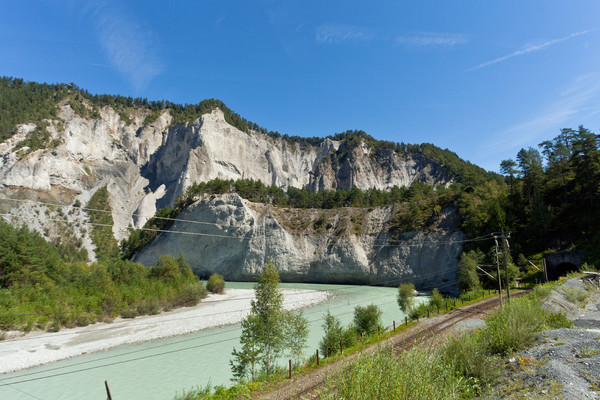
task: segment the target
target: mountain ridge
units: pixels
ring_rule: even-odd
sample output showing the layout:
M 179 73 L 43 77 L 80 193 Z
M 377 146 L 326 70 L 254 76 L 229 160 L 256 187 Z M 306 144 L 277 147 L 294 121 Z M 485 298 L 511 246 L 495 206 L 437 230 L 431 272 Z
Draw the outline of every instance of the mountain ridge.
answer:
M 132 228 L 141 228 L 161 207 L 172 207 L 180 194 L 197 182 L 206 182 L 212 179 L 252 179 L 287 190 L 294 187 L 320 192 L 332 190 L 373 189 L 388 191 L 394 188 L 409 187 L 417 183 L 445 189 L 454 183 L 467 185 L 500 178 L 458 158 L 455 154 L 428 144 L 408 145 L 376 140 L 362 131 L 350 131 L 324 138 L 294 138 L 267 131 L 240 117 L 217 100 L 182 106 L 167 102 L 150 102 L 118 96 L 92 95 L 70 84 L 49 87 L 2 78 L 3 90 L 30 91 L 30 86 L 56 102 L 57 112 L 33 113 L 14 128 L 15 133 L 0 144 L 0 192 L 6 198 L 22 200 L 25 195 L 35 201 L 53 199 L 81 218 L 69 220 L 73 235 L 78 237 L 93 261 L 100 242 L 90 222 L 90 210 L 74 210 L 74 203 L 87 204 L 100 189 L 106 188 L 108 195 L 102 208 L 113 215 L 112 236 L 119 241 L 128 238 Z M 24 224 L 40 230 L 47 239 L 53 239 L 53 231 L 60 237 L 61 229 L 50 229 L 52 219 L 63 218 L 48 205 L 45 209 L 15 201 L 3 207 L 13 224 Z M 37 118 L 42 114 L 51 118 Z

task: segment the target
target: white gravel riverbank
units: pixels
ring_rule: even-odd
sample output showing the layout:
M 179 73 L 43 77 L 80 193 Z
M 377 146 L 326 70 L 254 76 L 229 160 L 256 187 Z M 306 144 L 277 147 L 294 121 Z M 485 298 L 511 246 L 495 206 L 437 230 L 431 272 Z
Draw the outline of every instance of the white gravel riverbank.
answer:
M 0 374 L 36 366 L 88 353 L 100 351 L 128 343 L 141 342 L 181 335 L 209 328 L 238 323 L 249 313 L 251 300 L 254 295 L 253 289 L 227 289 L 223 295 L 211 295 L 196 306 L 182 308 L 152 316 L 144 316 L 133 319 L 118 318 L 111 323 L 102 323 L 70 329 L 64 329 L 56 333 L 40 332 L 33 332 L 26 335 L 0 342 Z M 284 296 L 284 307 L 289 310 L 302 308 L 324 302 L 331 293 L 324 291 L 297 289 L 281 289 Z

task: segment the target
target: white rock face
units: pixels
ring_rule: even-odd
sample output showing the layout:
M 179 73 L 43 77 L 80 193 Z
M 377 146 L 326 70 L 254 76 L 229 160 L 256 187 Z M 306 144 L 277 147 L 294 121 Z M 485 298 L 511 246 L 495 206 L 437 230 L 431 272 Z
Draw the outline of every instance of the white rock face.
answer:
M 162 254 L 178 255 L 182 253 L 195 271 L 203 276 L 216 271 L 231 280 L 251 280 L 268 259 L 273 259 L 279 268 L 283 281 L 342 283 L 357 283 L 395 285 L 402 281 L 411 281 L 420 288 L 448 288 L 456 282 L 457 258 L 460 253 L 463 234 L 457 230 L 458 222 L 454 210 L 443 210 L 435 227 L 427 233 L 419 232 L 404 233 L 400 239 L 395 241 L 387 230 L 392 213 L 391 207 L 376 208 L 371 211 L 357 210 L 366 214 L 360 224 L 361 232 L 357 236 L 350 225 L 341 232 L 346 216 L 335 215 L 336 211 L 327 216 L 331 226 L 321 231 L 311 229 L 312 221 L 320 216 L 321 210 L 293 210 L 311 221 L 308 229 L 295 230 L 289 227 L 291 211 L 248 202 L 235 194 L 208 197 L 195 203 L 183 211 L 177 218 L 196 222 L 176 222 L 170 229 L 175 233 L 163 233 L 135 257 L 136 261 L 152 266 Z
M 245 133 L 228 124 L 219 108 L 187 124 L 171 124 L 172 116 L 167 110 L 153 123 L 144 125 L 145 111 L 134 111 L 131 124 L 127 124 L 110 106 L 102 108 L 97 119 L 80 118 L 66 103 L 61 106 L 60 120 L 50 121 L 47 130 L 58 145 L 52 149 L 39 149 L 19 158 L 19 145 L 36 126 L 32 124 L 21 125 L 16 135 L 0 145 L 0 198 L 27 199 L 54 204 L 71 205 L 78 199 L 84 207 L 95 191 L 104 186 L 108 188 L 114 223 L 113 234 L 118 241 L 128 236 L 130 227 L 140 228 L 160 207 L 173 205 L 177 195 L 194 183 L 216 178 L 229 179 L 250 178 L 281 187 L 306 187 L 316 190 L 357 187 L 362 189 L 375 188 L 386 190 L 394 186 L 408 186 L 417 181 L 435 185 L 447 185 L 450 181 L 444 169 L 432 160 L 417 154 L 399 154 L 389 150 L 379 150 L 376 154 L 366 145 L 344 150 L 340 142 L 327 139 L 318 147 L 294 144 L 259 133 Z M 388 261 L 383 261 L 376 254 L 389 254 L 386 259 L 398 261 L 394 272 L 413 267 L 396 256 L 407 250 L 377 247 L 368 237 L 342 238 L 326 251 L 321 250 L 322 240 L 316 237 L 304 238 L 294 236 L 281 227 L 274 217 L 253 215 L 249 207 L 241 207 L 239 202 L 223 204 L 219 216 L 233 225 L 238 235 L 245 232 L 249 238 L 233 244 L 230 252 L 219 254 L 218 246 L 207 246 L 205 250 L 212 260 L 224 260 L 220 269 L 228 271 L 228 276 L 247 277 L 269 257 L 276 255 L 287 276 L 305 280 L 334 276 L 337 271 L 346 270 L 345 277 L 383 274 L 388 277 Z M 15 204 L 0 201 L 0 208 L 11 215 L 7 218 L 15 224 L 33 224 Z M 94 250 L 89 239 L 90 224 L 81 229 L 82 240 L 93 260 Z M 199 271 L 215 269 L 217 264 L 198 264 Z M 425 251 L 417 260 L 412 249 L 410 263 L 416 262 L 427 256 Z M 47 238 L 61 229 L 42 229 Z M 42 225 L 53 225 L 52 218 L 42 220 Z

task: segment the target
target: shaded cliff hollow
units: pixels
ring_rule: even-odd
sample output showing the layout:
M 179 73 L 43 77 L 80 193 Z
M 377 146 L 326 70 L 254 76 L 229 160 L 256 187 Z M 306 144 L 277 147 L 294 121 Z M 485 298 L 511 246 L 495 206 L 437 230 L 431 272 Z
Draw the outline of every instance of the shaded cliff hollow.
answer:
M 269 259 L 273 259 L 279 267 L 282 280 L 299 282 L 350 283 L 395 285 L 402 281 L 413 281 L 418 288 L 447 288 L 456 282 L 457 258 L 461 250 L 462 233 L 458 230 L 459 222 L 456 211 L 451 208 L 443 209 L 427 232 L 407 232 L 395 237 L 389 230 L 395 206 L 372 208 L 348 208 L 329 210 L 279 208 L 250 202 L 234 194 L 206 196 L 184 209 L 177 218 L 196 222 L 178 221 L 169 229 L 175 233 L 163 233 L 136 255 L 135 260 L 147 264 L 152 264 L 163 254 L 184 255 L 196 273 L 205 276 L 216 271 L 229 280 L 252 280 L 260 267 Z

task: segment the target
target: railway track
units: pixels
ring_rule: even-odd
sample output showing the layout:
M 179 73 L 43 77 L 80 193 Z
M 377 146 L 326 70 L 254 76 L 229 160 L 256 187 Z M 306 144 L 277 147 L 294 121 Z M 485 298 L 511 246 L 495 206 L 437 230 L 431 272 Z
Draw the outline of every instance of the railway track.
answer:
M 459 323 L 468 319 L 481 319 L 490 311 L 498 307 L 500 300 L 496 297 L 492 297 L 471 305 L 458 307 L 443 315 L 433 318 L 428 322 L 423 322 L 414 326 L 403 332 L 386 339 L 378 344 L 385 346 L 391 345 L 395 351 L 399 353 L 409 349 L 416 345 L 441 334 L 447 333 Z M 356 353 L 338 361 L 292 379 L 286 385 L 255 397 L 256 399 L 267 400 L 283 399 L 288 400 L 294 399 L 301 400 L 317 399 L 328 388 L 324 385 L 326 376 L 331 375 L 343 368 L 360 354 Z M 362 354 L 376 351 L 378 347 L 377 343 L 363 350 Z M 512 297 L 521 297 L 529 291 L 520 291 L 512 294 Z

